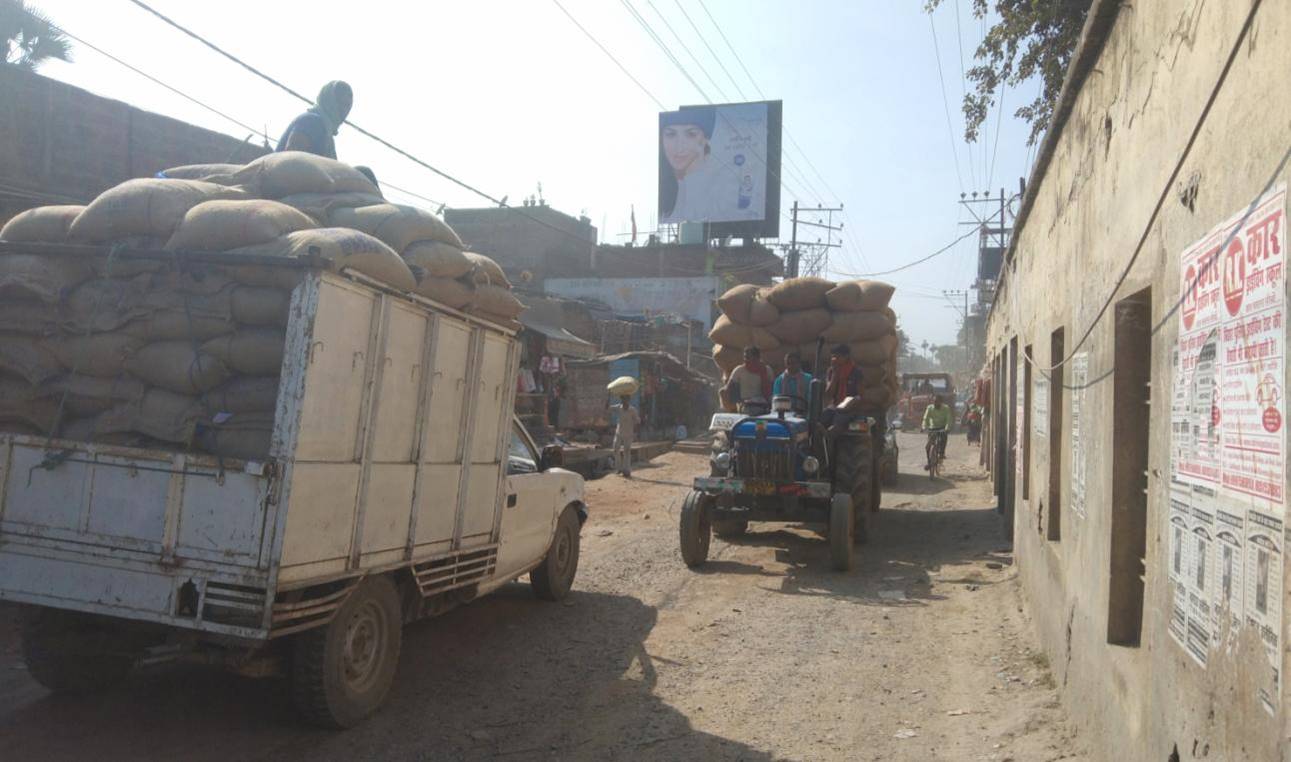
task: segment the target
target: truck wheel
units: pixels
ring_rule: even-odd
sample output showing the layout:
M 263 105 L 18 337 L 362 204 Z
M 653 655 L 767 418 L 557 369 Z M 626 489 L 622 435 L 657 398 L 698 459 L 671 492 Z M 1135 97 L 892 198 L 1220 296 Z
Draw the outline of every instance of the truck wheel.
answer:
M 347 728 L 358 724 L 382 705 L 393 683 L 401 648 L 402 618 L 399 594 L 393 582 L 386 575 L 365 579 L 343 604 L 328 625 L 305 632 L 295 638 L 292 659 L 292 695 L 297 711 L 308 723 L 329 728 Z
M 132 669 L 136 657 L 114 628 L 90 616 L 50 609 L 34 609 L 24 619 L 21 631 L 22 652 L 28 673 L 40 684 L 54 693 L 85 694 L 105 690 L 122 682 Z
M 745 534 L 748 528 L 748 521 L 741 519 L 729 519 L 725 520 L 713 520 L 712 523 L 713 532 L 719 537 L 725 539 L 731 539 L 739 537 Z
M 875 503 L 873 452 L 866 440 L 860 437 L 841 437 L 836 446 L 835 492 L 850 494 L 855 512 L 855 537 L 857 543 L 864 543 L 868 541 L 874 518 Z
M 683 560 L 688 567 L 694 568 L 704 563 L 707 558 L 711 541 L 711 523 L 708 511 L 709 498 L 702 492 L 692 491 L 685 498 L 680 514 L 680 547 Z
M 830 510 L 829 537 L 831 564 L 834 569 L 840 571 L 848 571 L 852 568 L 854 555 L 854 534 L 856 526 L 851 496 L 839 492 L 832 497 Z
M 558 520 L 552 543 L 544 560 L 529 573 L 530 582 L 535 594 L 542 599 L 552 601 L 560 600 L 567 595 L 572 587 L 576 572 L 580 553 L 580 523 L 574 507 L 566 507 Z

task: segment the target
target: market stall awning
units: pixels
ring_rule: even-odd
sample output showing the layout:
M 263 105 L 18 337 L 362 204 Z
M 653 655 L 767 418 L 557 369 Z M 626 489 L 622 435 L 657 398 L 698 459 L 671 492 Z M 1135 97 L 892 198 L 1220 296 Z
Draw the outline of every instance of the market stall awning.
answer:
M 539 320 L 527 317 L 526 313 L 522 313 L 519 319 L 524 328 L 541 334 L 547 338 L 547 351 L 552 354 L 578 358 L 589 358 L 598 354 L 596 346 L 576 336 L 562 327 L 554 326 Z

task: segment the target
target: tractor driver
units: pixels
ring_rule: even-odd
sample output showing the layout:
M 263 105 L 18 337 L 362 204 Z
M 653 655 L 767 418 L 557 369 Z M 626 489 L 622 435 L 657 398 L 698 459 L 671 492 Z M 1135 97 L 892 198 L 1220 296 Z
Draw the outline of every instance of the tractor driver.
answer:
M 840 430 L 846 426 L 851 416 L 842 406 L 847 399 L 860 396 L 862 386 L 862 371 L 852 360 L 849 347 L 843 343 L 832 347 L 830 354 L 830 366 L 827 372 L 825 394 L 826 409 L 822 416 L 822 422 L 833 430 Z

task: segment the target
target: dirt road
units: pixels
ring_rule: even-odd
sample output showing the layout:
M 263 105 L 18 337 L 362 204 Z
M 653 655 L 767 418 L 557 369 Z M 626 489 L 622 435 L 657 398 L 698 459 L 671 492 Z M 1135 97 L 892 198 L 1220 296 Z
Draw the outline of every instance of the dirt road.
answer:
M 825 541 L 807 527 L 757 526 L 734 545 L 715 538 L 710 562 L 701 572 L 687 570 L 678 556 L 676 514 L 690 478 L 707 468 L 704 456 L 669 454 L 630 481 L 611 476 L 588 485 L 592 518 L 584 529 L 582 561 L 575 592 L 565 604 L 541 604 L 522 583 L 444 617 L 412 626 L 404 638 L 403 668 L 388 706 L 365 726 L 341 734 L 316 731 L 295 724 L 284 685 L 275 681 L 253 681 L 199 668 L 160 668 L 136 675 L 123 689 L 94 699 L 54 699 L 33 683 L 22 669 L 11 627 L 0 623 L 0 747 L 10 759 L 353 760 L 357 759 L 955 760 L 1087 760 L 1063 715 L 1044 661 L 1033 648 L 1009 556 L 1002 548 L 987 486 L 962 438 L 952 439 L 946 480 L 933 483 L 919 470 L 921 440 L 904 435 L 901 484 L 887 492 L 875 538 L 862 549 L 860 567 L 849 574 L 830 572 Z

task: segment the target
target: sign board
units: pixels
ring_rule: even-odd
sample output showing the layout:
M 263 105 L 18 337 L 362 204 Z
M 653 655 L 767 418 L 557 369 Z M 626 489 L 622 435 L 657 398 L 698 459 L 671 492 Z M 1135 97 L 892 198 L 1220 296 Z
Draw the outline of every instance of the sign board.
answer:
M 606 278 L 546 279 L 543 287 L 548 294 L 570 298 L 592 299 L 606 304 L 619 316 L 640 318 L 662 315 L 676 315 L 703 323 L 705 333 L 711 328 L 715 301 L 720 292 L 720 279 L 715 276 L 682 278 Z
M 1071 510 L 1074 516 L 1084 519 L 1086 510 L 1086 492 L 1085 485 L 1087 465 L 1088 433 L 1084 431 L 1083 413 L 1087 391 L 1089 359 L 1087 351 L 1075 355 L 1070 361 L 1071 371 L 1071 411 L 1070 418 L 1071 482 L 1070 486 L 1071 500 Z
M 755 237 L 777 237 L 779 233 L 782 102 L 778 101 L 694 106 L 659 114 L 658 130 L 658 216 L 662 224 L 704 223 L 708 229 L 706 238 L 726 236 Z
M 1285 238 L 1285 183 L 1219 225 L 1181 253 L 1178 339 L 1172 353 L 1174 375 L 1171 402 L 1170 575 L 1176 586 L 1169 632 L 1200 665 L 1205 665 L 1209 649 L 1217 645 L 1226 619 L 1258 630 L 1270 657 L 1270 678 L 1257 688 L 1263 705 L 1272 712 L 1280 697 L 1283 551 L 1286 489 L 1285 368 L 1286 307 Z

